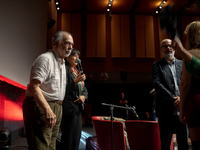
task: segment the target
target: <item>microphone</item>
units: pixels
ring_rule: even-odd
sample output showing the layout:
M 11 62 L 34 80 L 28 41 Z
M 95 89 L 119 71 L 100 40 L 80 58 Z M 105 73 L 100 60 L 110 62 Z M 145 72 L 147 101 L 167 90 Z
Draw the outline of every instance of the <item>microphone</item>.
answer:
M 81 61 L 82 60 L 78 59 L 77 60 L 79 71 L 83 71 L 82 64 L 81 66 Z M 84 74 L 84 72 L 81 73 Z
M 137 119 L 139 119 L 139 116 L 135 110 L 137 108 L 134 106 L 133 105 L 132 109 L 130 109 L 132 113 L 136 116 Z M 126 107 L 130 107 L 126 104 L 125 105 Z

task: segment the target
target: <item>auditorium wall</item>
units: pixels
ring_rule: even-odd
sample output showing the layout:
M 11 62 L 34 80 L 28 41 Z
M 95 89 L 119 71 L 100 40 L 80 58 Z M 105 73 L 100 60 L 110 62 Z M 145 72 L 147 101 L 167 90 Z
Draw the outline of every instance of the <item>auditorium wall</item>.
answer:
M 1 1 L 0 10 L 0 19 L 1 21 L 0 30 L 0 74 L 6 77 L 22 84 L 26 86 L 29 80 L 29 76 L 31 67 L 34 61 L 38 55 L 46 51 L 47 43 L 47 30 L 48 8 L 48 1 L 40 0 L 29 1 L 25 0 L 7 0 Z
M 117 14 L 99 14 L 86 13 L 86 12 L 78 13 L 63 12 L 58 14 L 58 19 L 59 17 L 57 28 L 60 30 L 65 30 L 72 33 L 74 36 L 74 47 L 80 50 L 81 54 L 82 64 L 85 71 L 94 72 L 102 72 L 103 70 L 109 72 L 119 72 L 124 65 L 128 72 L 151 72 L 151 68 L 153 63 L 161 58 L 162 56 L 160 52 L 160 42 L 165 38 L 170 38 L 169 35 L 162 33 L 159 24 L 159 19 L 158 15 Z M 192 20 L 196 20 L 198 17 L 193 17 L 181 16 L 178 23 L 178 29 L 181 34 L 181 40 L 183 37 L 181 33 L 187 24 Z

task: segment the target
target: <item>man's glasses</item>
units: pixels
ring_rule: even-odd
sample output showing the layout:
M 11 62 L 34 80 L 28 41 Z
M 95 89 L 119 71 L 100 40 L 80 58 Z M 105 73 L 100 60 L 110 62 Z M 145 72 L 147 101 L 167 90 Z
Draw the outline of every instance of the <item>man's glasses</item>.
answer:
M 169 47 L 170 48 L 173 46 L 169 45 L 164 45 L 162 46 L 161 47 L 161 48 L 165 48 L 165 49 Z

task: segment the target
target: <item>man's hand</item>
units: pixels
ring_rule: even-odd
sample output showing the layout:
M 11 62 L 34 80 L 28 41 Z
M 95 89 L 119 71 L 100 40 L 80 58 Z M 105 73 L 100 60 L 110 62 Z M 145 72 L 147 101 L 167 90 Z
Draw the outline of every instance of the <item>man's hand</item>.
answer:
M 56 116 L 51 109 L 52 108 L 48 108 L 45 113 L 45 118 L 46 118 L 45 122 L 45 126 L 48 128 L 53 128 L 55 126 L 56 120 Z
M 73 102 L 75 103 L 77 102 L 81 104 L 85 102 L 85 96 L 84 95 L 80 95 L 78 99 Z
M 174 97 L 172 98 L 177 100 L 172 104 L 176 107 L 179 108 L 180 106 L 180 97 L 176 96 L 178 97 Z
M 44 110 L 45 114 L 45 118 L 46 118 L 45 122 L 45 126 L 49 128 L 53 128 L 56 122 L 56 117 L 52 110 L 51 109 L 49 105 L 45 99 L 39 87 L 40 87 L 41 84 L 39 80 L 35 79 L 33 80 L 31 80 L 30 83 L 29 89 L 32 94 L 34 97 L 38 105 Z

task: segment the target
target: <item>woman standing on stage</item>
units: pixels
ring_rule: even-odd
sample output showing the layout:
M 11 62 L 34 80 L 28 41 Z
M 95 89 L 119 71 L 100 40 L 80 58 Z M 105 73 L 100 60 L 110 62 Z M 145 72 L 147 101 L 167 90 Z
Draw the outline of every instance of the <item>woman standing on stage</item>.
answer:
M 188 73 L 186 70 L 185 66 L 188 65 L 186 60 L 184 58 L 183 60 L 182 77 L 181 81 L 180 90 L 180 113 L 179 118 L 182 123 L 186 123 L 188 126 L 190 136 L 192 143 L 193 150 L 199 150 L 200 148 L 200 117 L 199 119 L 200 113 L 200 78 L 199 76 L 191 75 L 189 72 L 191 72 L 198 72 L 193 74 L 199 75 L 198 74 L 199 71 L 200 73 L 200 70 L 196 70 L 194 66 L 188 66 L 192 68 L 188 68 L 187 70 L 189 71 Z M 194 57 L 199 59 L 200 57 L 200 21 L 194 21 L 187 26 L 184 33 L 186 34 L 186 49 L 191 51 L 190 52 Z M 174 46 L 176 51 L 181 51 L 179 50 L 184 48 L 183 47 L 180 41 L 176 38 L 174 42 L 175 42 L 176 45 Z
M 61 141 L 61 150 L 78 150 L 79 148 L 79 144 L 81 136 L 82 122 L 82 116 L 81 114 L 83 109 L 83 105 L 88 96 L 88 93 L 84 83 L 84 81 L 86 78 L 85 74 L 82 74 L 82 70 L 81 72 L 77 67 L 80 53 L 77 49 L 72 49 L 72 51 L 70 55 L 66 60 L 67 79 L 66 92 L 64 100 L 62 105 L 63 107 L 63 113 L 61 125 L 62 136 Z

